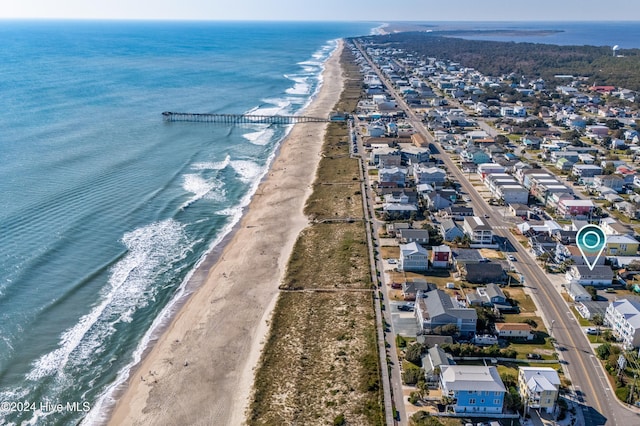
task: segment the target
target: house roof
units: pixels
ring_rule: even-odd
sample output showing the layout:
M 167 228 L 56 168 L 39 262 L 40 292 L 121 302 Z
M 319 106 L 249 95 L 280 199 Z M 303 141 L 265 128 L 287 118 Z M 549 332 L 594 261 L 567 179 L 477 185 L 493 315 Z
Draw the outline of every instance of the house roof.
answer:
M 403 256 L 407 256 L 417 254 L 425 255 L 425 257 L 428 253 L 426 249 L 415 242 L 414 242 L 407 244 L 403 244 L 399 245 L 401 253 Z
M 492 230 L 492 227 L 483 221 L 480 217 L 474 216 L 472 217 L 465 217 L 464 219 L 465 223 L 468 223 L 469 227 L 473 230 Z
M 633 298 L 626 299 L 622 299 L 612 302 L 612 305 L 614 309 L 624 316 L 625 320 L 633 327 L 636 329 L 640 329 L 640 300 Z
M 554 391 L 558 390 L 560 385 L 560 379 L 557 371 L 549 367 L 519 367 L 524 376 L 524 381 L 526 382 L 527 386 L 531 392 Z
M 502 281 L 504 278 L 504 272 L 502 266 L 496 263 L 467 263 L 465 267 L 467 271 L 466 278 L 469 282 L 488 281 Z
M 422 300 L 424 300 L 426 309 L 430 317 L 432 317 L 444 314 L 463 319 L 477 319 L 477 313 L 475 309 L 471 308 L 459 308 L 454 305 L 450 296 L 442 290 L 437 289 L 432 291 L 427 292 Z
M 607 237 L 607 244 L 637 244 L 640 242 L 634 238 L 628 235 L 610 235 L 608 236 Z
M 457 365 L 453 366 L 442 366 L 441 380 L 447 391 L 483 391 L 506 392 L 506 389 L 500 377 L 496 368 L 492 366 L 482 366 Z
M 452 252 L 451 248 L 447 245 L 445 244 L 443 244 L 439 246 L 434 246 L 432 247 L 432 251 L 437 253 L 440 252 L 440 253 L 443 252 L 451 253 Z
M 402 238 L 416 238 L 421 239 L 425 238 L 428 240 L 429 236 L 429 232 L 427 230 L 423 229 L 400 229 L 398 233 L 401 237 Z
M 488 284 L 486 287 L 486 293 L 489 298 L 499 297 L 505 299 L 506 299 L 505 295 L 501 288 L 498 285 L 494 284 Z
M 456 223 L 451 219 L 444 219 L 440 221 L 440 225 L 445 232 L 454 228 L 458 228 L 459 229 Z M 463 231 L 461 230 L 460 230 L 461 232 Z
M 453 361 L 447 353 L 443 350 L 436 344 L 436 345 L 428 349 L 426 356 L 423 359 L 423 367 L 425 368 L 425 372 L 428 373 L 432 372 L 435 367 L 446 365 L 454 365 Z M 428 363 L 424 362 L 428 360 Z
M 531 331 L 531 327 L 529 324 L 523 323 L 496 323 L 495 326 L 496 330 L 501 331 Z
M 579 278 L 592 279 L 613 279 L 614 274 L 610 266 L 604 265 L 596 265 L 592 269 L 585 265 L 574 265 L 572 266 L 577 272 Z

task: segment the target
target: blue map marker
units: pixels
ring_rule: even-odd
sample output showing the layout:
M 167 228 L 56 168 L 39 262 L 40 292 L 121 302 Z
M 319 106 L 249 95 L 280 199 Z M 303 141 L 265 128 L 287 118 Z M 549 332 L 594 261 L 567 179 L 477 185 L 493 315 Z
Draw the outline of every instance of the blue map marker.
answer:
M 577 234 L 576 243 L 588 267 L 593 270 L 606 245 L 607 238 L 605 233 L 599 226 L 590 224 L 582 227 Z

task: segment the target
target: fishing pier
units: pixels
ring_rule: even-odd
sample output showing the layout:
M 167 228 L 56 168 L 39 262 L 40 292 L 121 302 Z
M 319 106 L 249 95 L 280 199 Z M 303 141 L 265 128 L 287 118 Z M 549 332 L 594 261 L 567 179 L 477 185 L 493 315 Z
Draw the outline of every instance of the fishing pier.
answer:
M 234 124 L 281 124 L 285 125 L 292 124 L 314 122 L 327 122 L 331 120 L 325 118 L 291 115 L 263 115 L 241 114 L 218 114 L 196 113 L 166 112 L 162 112 L 163 120 L 169 122 L 198 122 L 211 123 Z

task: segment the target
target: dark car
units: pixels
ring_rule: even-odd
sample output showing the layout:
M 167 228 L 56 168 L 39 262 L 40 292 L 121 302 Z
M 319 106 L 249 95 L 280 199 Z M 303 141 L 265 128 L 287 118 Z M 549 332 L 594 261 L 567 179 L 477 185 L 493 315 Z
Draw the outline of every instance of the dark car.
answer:
M 527 359 L 535 360 L 539 360 L 543 358 L 542 357 L 540 354 L 533 353 L 529 353 L 528 355 L 527 353 Z
M 406 304 L 401 304 L 403 305 L 398 305 L 397 309 L 401 311 L 413 311 L 414 307 L 410 305 Z

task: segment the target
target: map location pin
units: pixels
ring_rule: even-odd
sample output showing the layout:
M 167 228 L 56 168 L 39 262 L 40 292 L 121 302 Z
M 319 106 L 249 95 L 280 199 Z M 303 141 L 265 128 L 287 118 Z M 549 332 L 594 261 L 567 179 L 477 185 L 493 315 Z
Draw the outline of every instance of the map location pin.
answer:
M 576 243 L 586 263 L 590 270 L 593 270 L 606 245 L 606 234 L 599 226 L 590 224 L 584 226 L 577 232 Z

